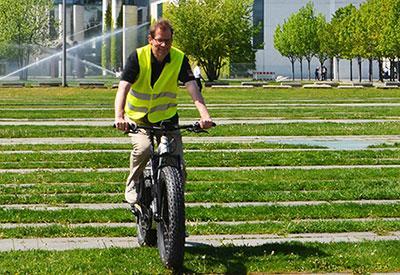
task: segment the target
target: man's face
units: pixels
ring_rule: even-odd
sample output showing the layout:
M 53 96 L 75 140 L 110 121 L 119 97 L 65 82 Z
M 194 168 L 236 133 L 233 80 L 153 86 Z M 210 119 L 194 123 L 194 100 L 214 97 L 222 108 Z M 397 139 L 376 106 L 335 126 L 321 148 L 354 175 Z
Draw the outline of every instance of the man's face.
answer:
M 150 36 L 149 36 L 148 40 L 151 45 L 153 54 L 157 59 L 158 61 L 162 61 L 166 56 L 168 54 L 172 44 L 172 35 L 170 29 L 164 30 L 157 28 L 155 32 L 154 38 Z

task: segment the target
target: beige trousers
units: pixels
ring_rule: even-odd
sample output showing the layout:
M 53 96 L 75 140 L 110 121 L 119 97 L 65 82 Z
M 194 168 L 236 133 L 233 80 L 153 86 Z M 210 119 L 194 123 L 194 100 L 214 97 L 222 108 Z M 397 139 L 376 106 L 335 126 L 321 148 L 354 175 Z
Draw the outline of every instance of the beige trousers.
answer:
M 127 180 L 126 184 L 128 185 L 132 183 L 138 183 L 140 176 L 145 168 L 148 161 L 151 155 L 151 143 L 149 131 L 144 129 L 138 129 L 138 132 L 129 134 L 131 138 L 131 142 L 133 147 L 130 156 L 130 173 Z M 182 138 L 181 134 L 179 130 L 171 132 L 166 136 L 170 139 L 168 140 L 173 140 L 172 146 L 172 154 L 180 156 L 180 160 L 182 161 L 183 167 L 185 167 L 183 157 L 183 149 Z M 159 141 L 161 136 L 156 136 L 157 144 Z M 184 170 L 184 179 L 186 178 Z

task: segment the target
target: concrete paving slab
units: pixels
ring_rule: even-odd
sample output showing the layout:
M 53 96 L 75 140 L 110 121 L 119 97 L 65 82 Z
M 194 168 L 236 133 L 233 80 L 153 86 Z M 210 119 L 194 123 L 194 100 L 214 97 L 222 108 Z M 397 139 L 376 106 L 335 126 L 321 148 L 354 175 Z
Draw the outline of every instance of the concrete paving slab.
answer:
M 193 137 L 183 137 L 183 143 L 215 143 L 232 142 L 241 143 L 264 142 L 269 142 L 273 141 L 278 142 L 292 142 L 315 141 L 341 141 L 346 142 L 350 141 L 389 142 L 393 143 L 400 141 L 400 135 L 353 135 L 339 136 L 237 136 Z M 37 144 L 117 144 L 130 144 L 130 137 L 119 137 L 105 138 L 101 137 L 75 138 L 70 138 L 66 137 L 64 138 L 0 138 L 0 145 Z
M 398 165 L 320 165 L 298 166 L 260 166 L 238 167 L 187 167 L 186 170 L 189 171 L 241 171 L 264 170 L 317 170 L 340 169 L 377 169 L 400 168 L 400 164 Z M 0 169 L 0 173 L 6 173 L 27 174 L 41 172 L 59 173 L 64 172 L 71 172 L 92 173 L 97 172 L 101 173 L 106 172 L 129 172 L 129 168 L 63 168 L 34 168 L 30 169 Z
M 0 229 L 28 228 L 42 228 L 54 226 L 61 226 L 70 228 L 93 227 L 98 227 L 115 228 L 122 227 L 135 228 L 136 226 L 135 222 L 125 223 L 97 223 L 94 222 L 90 223 L 79 223 L 75 224 L 55 223 L 0 223 Z M 284 221 L 270 220 L 258 220 L 254 221 L 221 221 L 199 222 L 192 222 L 190 221 L 186 222 L 186 225 L 191 226 L 214 225 L 222 225 L 231 226 L 247 224 L 279 223 L 285 222 Z M 295 219 L 291 222 L 332 222 L 366 222 L 389 221 L 400 221 L 400 218 L 353 218 L 351 219 Z
M 275 234 L 255 235 L 197 235 L 186 237 L 186 246 L 188 247 L 208 245 L 216 247 L 229 245 L 240 246 L 258 246 L 266 244 L 294 242 L 292 241 L 304 243 L 310 242 L 325 243 L 348 242 L 353 243 L 367 241 L 375 241 L 400 240 L 400 231 L 389 232 L 385 235 L 380 235 L 370 232 L 327 233 L 309 234 L 289 234 L 286 238 Z M 0 240 L 0 251 L 16 251 L 39 250 L 45 250 L 62 251 L 76 249 L 100 249 L 116 247 L 123 248 L 130 248 L 139 247 L 136 237 L 92 237 L 90 238 L 49 238 L 27 239 L 6 239 Z
M 219 125 L 249 124 L 253 125 L 264 124 L 280 124 L 303 123 L 311 124 L 324 123 L 350 124 L 363 123 L 373 123 L 396 122 L 400 122 L 400 119 L 266 119 L 261 118 L 257 119 L 220 119 L 214 121 Z M 23 120 L 13 121 L 0 120 L 0 126 L 20 126 L 24 125 L 47 126 L 95 126 L 104 127 L 111 126 L 114 122 L 110 120 L 63 120 Z M 182 124 L 189 124 L 194 121 L 182 121 Z
M 184 149 L 184 153 L 199 152 L 209 152 L 234 153 L 249 152 L 253 153 L 272 152 L 303 152 L 338 151 L 338 149 L 328 148 L 295 148 L 291 149 L 277 148 L 257 148 L 253 149 Z M 80 154 L 103 153 L 129 153 L 132 151 L 128 149 L 103 149 L 99 150 L 95 149 L 79 150 L 72 150 L 31 150 L 9 151 L 0 151 L 0 154 L 31 154 L 35 153 L 44 154 Z M 340 150 L 349 151 L 357 150 L 360 151 L 399 151 L 400 148 L 354 148 L 356 149 L 349 148 L 345 148 Z
M 195 203 L 185 203 L 185 207 L 200 207 L 209 208 L 217 206 L 222 207 L 228 207 L 233 208 L 237 207 L 260 206 L 285 206 L 290 207 L 310 205 L 344 204 L 371 205 L 380 205 L 399 204 L 400 200 L 335 200 L 331 201 L 291 201 L 269 202 L 242 202 L 220 203 L 207 203 L 203 202 Z M 130 205 L 126 203 L 68 203 L 66 204 L 59 204 L 55 205 L 47 204 L 6 204 L 0 205 L 0 209 L 18 209 L 41 210 L 54 211 L 64 209 L 85 209 L 96 210 L 119 209 L 130 209 Z

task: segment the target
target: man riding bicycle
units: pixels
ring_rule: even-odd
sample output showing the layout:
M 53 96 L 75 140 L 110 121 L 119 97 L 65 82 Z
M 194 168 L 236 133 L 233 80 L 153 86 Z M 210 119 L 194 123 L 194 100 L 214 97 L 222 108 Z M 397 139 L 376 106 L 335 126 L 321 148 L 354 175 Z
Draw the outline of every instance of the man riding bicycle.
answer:
M 119 130 L 128 132 L 130 123 L 134 122 L 139 125 L 159 125 L 161 121 L 167 121 L 174 125 L 178 125 L 177 100 L 178 80 L 184 83 L 200 115 L 200 127 L 204 129 L 212 128 L 213 123 L 198 87 L 189 64 L 188 58 L 179 49 L 172 47 L 173 29 L 170 23 L 166 20 L 161 19 L 151 26 L 148 38 L 149 45 L 136 49 L 129 57 L 121 77 L 115 100 L 115 125 Z M 126 183 L 125 200 L 132 205 L 136 202 L 137 194 L 135 187 L 150 157 L 151 143 L 148 130 L 140 129 L 135 133 L 130 134 L 133 147 L 130 157 L 130 174 Z M 182 138 L 179 129 L 169 134 L 174 139 L 176 146 L 173 154 L 177 155 L 183 160 Z

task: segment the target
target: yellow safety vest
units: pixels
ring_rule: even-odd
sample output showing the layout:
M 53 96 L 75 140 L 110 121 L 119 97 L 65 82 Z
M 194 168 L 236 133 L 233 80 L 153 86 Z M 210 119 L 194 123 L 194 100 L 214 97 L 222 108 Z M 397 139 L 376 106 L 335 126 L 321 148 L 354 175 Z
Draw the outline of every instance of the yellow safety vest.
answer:
M 155 82 L 153 87 L 151 87 L 151 46 L 149 45 L 137 49 L 138 58 L 140 69 L 138 78 L 131 87 L 131 89 L 127 96 L 125 111 L 126 115 L 132 120 L 138 120 L 142 118 L 147 114 L 148 119 L 152 124 L 172 117 L 176 114 L 177 110 L 178 79 L 180 70 L 184 57 L 184 53 L 177 48 L 171 47 L 170 52 L 171 61 L 166 63 L 157 81 Z

